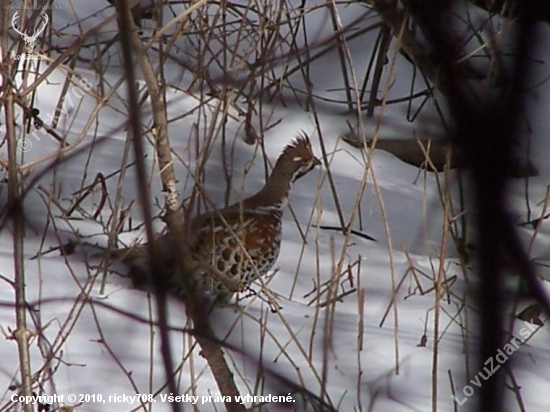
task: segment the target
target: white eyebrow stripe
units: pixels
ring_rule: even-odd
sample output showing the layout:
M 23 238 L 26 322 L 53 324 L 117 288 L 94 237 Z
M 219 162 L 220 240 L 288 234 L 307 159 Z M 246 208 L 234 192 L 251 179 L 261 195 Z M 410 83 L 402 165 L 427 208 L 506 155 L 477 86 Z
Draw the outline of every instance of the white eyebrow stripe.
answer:
M 302 161 L 302 158 L 298 156 L 296 157 L 295 157 L 291 160 L 296 161 Z

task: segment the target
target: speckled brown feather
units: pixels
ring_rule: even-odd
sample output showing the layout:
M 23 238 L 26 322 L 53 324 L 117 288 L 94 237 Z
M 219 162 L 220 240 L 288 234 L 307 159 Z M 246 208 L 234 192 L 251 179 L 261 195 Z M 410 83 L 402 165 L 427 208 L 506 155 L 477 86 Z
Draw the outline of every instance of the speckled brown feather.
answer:
M 227 301 L 235 292 L 203 266 L 216 268 L 219 272 L 231 278 L 240 278 L 244 286 L 248 286 L 258 275 L 263 276 L 272 268 L 279 254 L 281 240 L 283 211 L 293 182 L 321 163 L 314 155 L 309 138 L 304 134 L 287 145 L 278 159 L 272 172 L 263 188 L 255 194 L 226 208 L 202 214 L 192 219 L 185 230 L 193 259 L 197 268 L 192 275 L 207 297 L 214 301 Z M 145 245 L 139 245 L 131 249 L 121 249 L 113 252 L 112 257 L 119 258 L 133 266 L 139 266 L 141 271 L 148 266 L 148 260 Z M 178 253 L 169 233 L 157 238 L 163 259 L 174 262 L 174 253 Z M 174 288 L 178 288 L 179 280 L 173 279 Z

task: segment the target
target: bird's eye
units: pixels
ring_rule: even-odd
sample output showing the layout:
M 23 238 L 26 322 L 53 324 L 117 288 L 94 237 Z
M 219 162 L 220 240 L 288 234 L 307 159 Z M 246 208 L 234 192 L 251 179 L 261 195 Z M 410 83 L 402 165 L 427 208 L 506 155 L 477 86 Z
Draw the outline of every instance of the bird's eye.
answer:
M 311 155 L 307 154 L 302 154 L 301 156 L 297 156 L 291 159 L 295 162 L 305 163 L 311 161 L 312 158 Z

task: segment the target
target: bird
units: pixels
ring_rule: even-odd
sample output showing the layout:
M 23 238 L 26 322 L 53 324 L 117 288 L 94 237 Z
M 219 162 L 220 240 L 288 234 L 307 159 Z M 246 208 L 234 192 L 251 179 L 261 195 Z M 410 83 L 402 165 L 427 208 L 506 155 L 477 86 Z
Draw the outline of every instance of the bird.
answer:
M 238 290 L 248 289 L 251 283 L 259 277 L 266 275 L 273 267 L 280 253 L 283 215 L 293 183 L 321 164 L 320 160 L 314 155 L 309 137 L 304 133 L 299 135 L 286 146 L 276 162 L 264 185 L 258 192 L 227 207 L 207 212 L 191 218 L 183 233 L 189 248 L 187 267 L 194 268 L 190 274 L 175 270 L 176 253 L 181 253 L 172 235 L 168 231 L 155 239 L 160 258 L 169 270 L 170 276 L 168 283 L 169 291 L 179 296 L 186 295 L 182 290 L 181 276 L 190 276 L 193 282 L 206 300 L 212 303 L 228 303 Z M 151 278 L 150 260 L 146 243 L 129 247 L 109 251 L 110 259 L 120 259 L 130 267 L 130 273 L 135 285 L 146 283 L 145 279 Z

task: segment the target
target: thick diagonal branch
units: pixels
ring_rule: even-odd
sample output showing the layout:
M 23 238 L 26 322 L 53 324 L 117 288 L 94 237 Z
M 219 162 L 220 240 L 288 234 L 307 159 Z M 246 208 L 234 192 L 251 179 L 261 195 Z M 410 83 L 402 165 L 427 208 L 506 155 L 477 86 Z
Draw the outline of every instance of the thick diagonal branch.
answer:
M 205 314 L 208 310 L 202 294 L 191 281 L 192 276 L 188 276 L 194 268 L 190 267 L 190 255 L 189 246 L 185 239 L 185 221 L 190 216 L 184 216 L 179 206 L 178 195 L 176 189 L 176 182 L 167 127 L 167 114 L 162 90 L 158 83 L 157 77 L 152 64 L 148 57 L 144 46 L 132 21 L 130 10 L 124 1 L 117 1 L 121 31 L 121 39 L 124 47 L 132 49 L 143 74 L 151 100 L 154 128 L 155 145 L 159 162 L 160 174 L 166 198 L 166 222 L 171 233 L 176 240 L 181 253 L 175 255 L 177 265 L 183 275 L 181 279 L 185 290 L 186 300 L 186 310 L 194 325 L 195 337 L 201 348 L 201 352 L 207 361 L 218 385 L 221 394 L 232 399 L 239 395 L 233 376 L 224 357 L 221 345 L 216 339 L 208 318 Z M 164 284 L 154 286 L 159 293 L 157 300 L 159 314 L 166 313 L 165 294 Z M 244 406 L 238 403 L 226 402 L 227 411 L 245 411 Z M 137 99 L 130 99 L 133 110 L 132 116 L 136 116 L 139 122 L 139 107 L 137 107 Z M 161 329 L 161 336 L 163 340 L 168 339 L 165 316 Z M 172 374 L 165 358 L 165 366 L 167 375 L 173 384 Z M 125 65 L 127 72 L 133 72 L 131 57 Z M 155 268 L 155 257 L 156 251 L 150 250 L 152 264 Z M 135 84 L 128 75 L 130 86 L 135 89 Z M 156 242 L 149 242 L 150 246 L 154 249 Z M 168 341 L 162 344 L 167 347 Z M 163 356 L 170 355 L 163 352 Z M 162 266 L 163 262 L 157 262 Z

